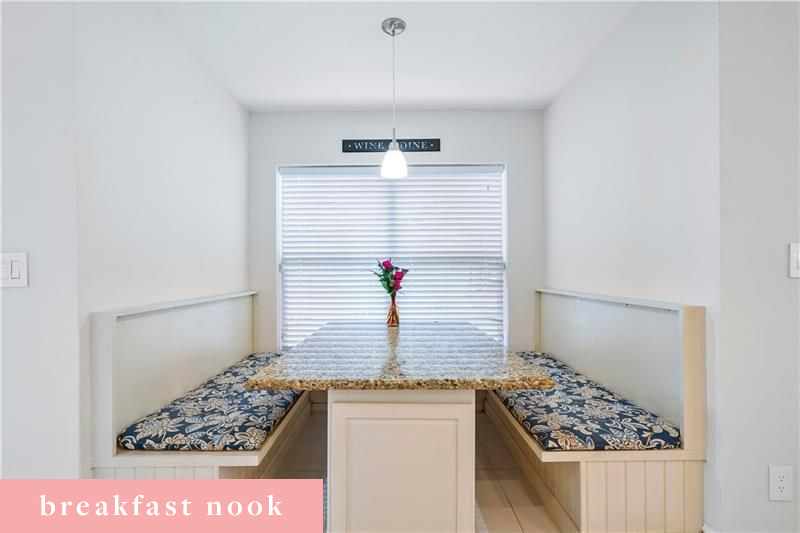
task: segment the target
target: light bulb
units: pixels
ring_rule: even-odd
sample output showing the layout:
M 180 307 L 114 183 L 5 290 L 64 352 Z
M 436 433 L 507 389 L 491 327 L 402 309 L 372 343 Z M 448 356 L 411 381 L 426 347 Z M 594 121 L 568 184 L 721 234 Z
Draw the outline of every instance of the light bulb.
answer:
M 381 167 L 380 176 L 386 178 L 402 178 L 407 177 L 408 173 L 407 164 L 404 155 L 393 142 L 389 149 L 385 154 Z

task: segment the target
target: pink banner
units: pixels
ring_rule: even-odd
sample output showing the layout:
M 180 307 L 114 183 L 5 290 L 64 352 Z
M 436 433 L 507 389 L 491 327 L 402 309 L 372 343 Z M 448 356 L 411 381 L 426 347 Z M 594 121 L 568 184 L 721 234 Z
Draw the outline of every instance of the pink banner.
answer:
M 0 480 L 0 520 L 5 531 L 39 531 L 124 532 L 147 533 L 155 531 L 197 531 L 321 532 L 323 527 L 323 480 L 271 480 Z

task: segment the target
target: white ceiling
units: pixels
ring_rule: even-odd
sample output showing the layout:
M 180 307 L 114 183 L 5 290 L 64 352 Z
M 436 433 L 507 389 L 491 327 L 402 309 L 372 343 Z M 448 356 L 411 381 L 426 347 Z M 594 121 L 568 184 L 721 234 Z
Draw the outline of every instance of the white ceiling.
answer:
M 201 3 L 160 4 L 157 8 L 182 41 L 249 110 L 324 110 L 385 109 L 391 103 L 391 39 L 380 31 L 381 20 L 392 15 L 406 19 L 407 31 L 398 38 L 398 107 L 402 109 L 488 109 L 543 108 L 569 81 L 599 46 L 636 6 L 632 3 L 617 3 L 369 2 Z

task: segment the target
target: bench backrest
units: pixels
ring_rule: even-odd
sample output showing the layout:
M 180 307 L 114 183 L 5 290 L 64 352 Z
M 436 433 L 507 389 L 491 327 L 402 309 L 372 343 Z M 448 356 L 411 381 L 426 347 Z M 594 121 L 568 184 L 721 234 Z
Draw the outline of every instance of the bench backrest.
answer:
M 252 315 L 254 290 L 96 313 L 91 314 L 92 361 L 93 457 L 109 457 L 116 452 L 116 435 L 133 422 L 192 389 L 249 354 L 253 352 L 253 322 Z
M 705 309 L 701 307 L 654 301 L 630 299 L 541 288 L 536 293 L 537 322 L 537 350 L 546 352 L 634 403 L 659 415 L 681 428 L 684 449 L 705 449 Z

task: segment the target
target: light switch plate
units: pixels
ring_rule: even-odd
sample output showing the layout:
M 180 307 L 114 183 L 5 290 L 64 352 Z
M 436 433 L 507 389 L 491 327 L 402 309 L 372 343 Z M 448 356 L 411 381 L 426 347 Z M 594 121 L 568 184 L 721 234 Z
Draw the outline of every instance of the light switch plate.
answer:
M 28 266 L 27 253 L 21 252 L 19 253 L 2 253 L 2 257 L 0 260 L 0 287 L 28 287 Z
M 789 247 L 789 276 L 793 278 L 800 278 L 800 243 L 791 243 Z
M 769 500 L 774 501 L 793 501 L 793 471 L 792 466 L 783 466 L 769 465 Z

